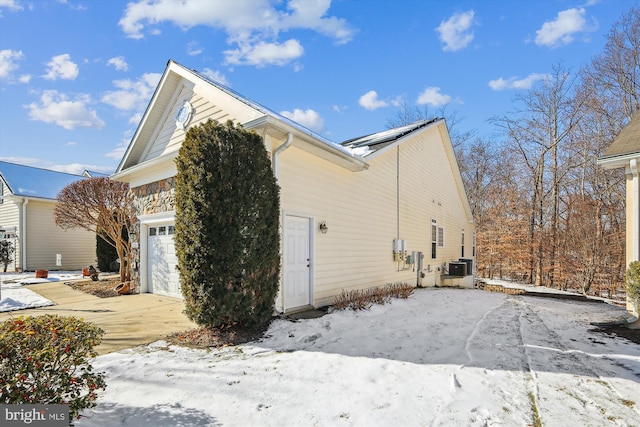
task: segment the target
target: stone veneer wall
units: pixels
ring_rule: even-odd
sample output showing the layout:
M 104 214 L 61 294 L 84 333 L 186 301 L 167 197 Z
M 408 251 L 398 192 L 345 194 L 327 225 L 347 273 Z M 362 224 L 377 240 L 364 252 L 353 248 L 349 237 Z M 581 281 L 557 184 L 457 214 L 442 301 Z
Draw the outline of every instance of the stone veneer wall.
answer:
M 136 216 L 160 213 L 174 210 L 175 202 L 175 177 L 172 177 L 130 189 L 130 194 L 133 200 L 133 206 Z M 134 261 L 135 263 L 132 272 L 132 280 L 134 283 L 134 292 L 139 293 L 140 289 L 140 275 L 139 268 L 141 264 L 140 255 L 140 221 L 136 221 L 131 230 L 130 239 L 131 244 L 137 243 L 137 248 L 133 248 Z

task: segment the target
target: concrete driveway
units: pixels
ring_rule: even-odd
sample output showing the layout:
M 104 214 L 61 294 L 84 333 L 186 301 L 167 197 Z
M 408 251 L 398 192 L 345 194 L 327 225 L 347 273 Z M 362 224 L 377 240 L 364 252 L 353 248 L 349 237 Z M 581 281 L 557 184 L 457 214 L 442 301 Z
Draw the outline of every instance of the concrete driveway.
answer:
M 102 342 L 96 349 L 100 355 L 153 342 L 165 338 L 168 334 L 196 327 L 183 313 L 184 303 L 181 299 L 152 294 L 127 295 L 109 298 L 100 298 L 72 288 L 62 282 L 49 282 L 40 284 L 29 285 L 28 289 L 34 291 L 55 303 L 53 306 L 0 313 L 0 321 L 19 316 L 32 316 L 50 314 L 65 316 L 74 316 L 96 324 L 105 331 Z

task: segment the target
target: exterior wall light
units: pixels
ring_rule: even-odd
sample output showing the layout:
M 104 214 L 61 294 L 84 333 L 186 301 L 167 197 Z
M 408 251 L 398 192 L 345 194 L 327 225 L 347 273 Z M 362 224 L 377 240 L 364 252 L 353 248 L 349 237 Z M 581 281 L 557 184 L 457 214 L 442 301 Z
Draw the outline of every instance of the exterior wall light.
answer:
M 328 227 L 325 221 L 324 221 L 319 224 L 319 230 L 322 232 L 320 233 L 326 234 L 328 231 Z

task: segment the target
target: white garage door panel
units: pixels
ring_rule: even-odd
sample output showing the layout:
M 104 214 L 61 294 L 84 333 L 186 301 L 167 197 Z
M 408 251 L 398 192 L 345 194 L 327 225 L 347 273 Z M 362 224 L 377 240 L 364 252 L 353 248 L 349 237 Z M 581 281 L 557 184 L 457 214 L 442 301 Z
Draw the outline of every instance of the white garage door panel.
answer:
M 177 260 L 173 238 L 174 227 L 173 224 L 156 225 L 149 228 L 148 245 L 148 276 L 149 292 L 177 297 L 182 297 L 179 284 L 179 274 L 177 270 Z

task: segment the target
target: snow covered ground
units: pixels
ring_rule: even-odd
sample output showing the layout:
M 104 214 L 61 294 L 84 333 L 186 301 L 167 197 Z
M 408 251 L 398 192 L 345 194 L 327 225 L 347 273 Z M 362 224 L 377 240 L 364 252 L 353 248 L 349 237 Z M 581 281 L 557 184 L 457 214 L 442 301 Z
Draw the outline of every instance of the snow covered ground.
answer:
M 83 277 L 81 272 L 50 272 L 47 278 L 35 278 L 35 273 L 0 273 L 0 312 L 19 310 L 54 305 L 53 302 L 28 289 L 24 285 L 74 279 Z M 28 313 L 23 314 L 28 315 Z
M 626 311 L 613 305 L 499 294 L 476 290 L 440 289 L 419 289 L 408 299 L 362 311 L 335 312 L 321 318 L 296 322 L 275 320 L 264 339 L 249 344 L 219 349 L 199 350 L 170 346 L 164 341 L 102 356 L 95 359 L 93 368 L 108 373 L 107 390 L 100 396 L 97 408 L 86 411 L 76 426 L 528 426 L 538 417 L 544 426 L 640 426 L 640 346 L 628 341 L 590 332 L 590 323 L 626 318 Z

